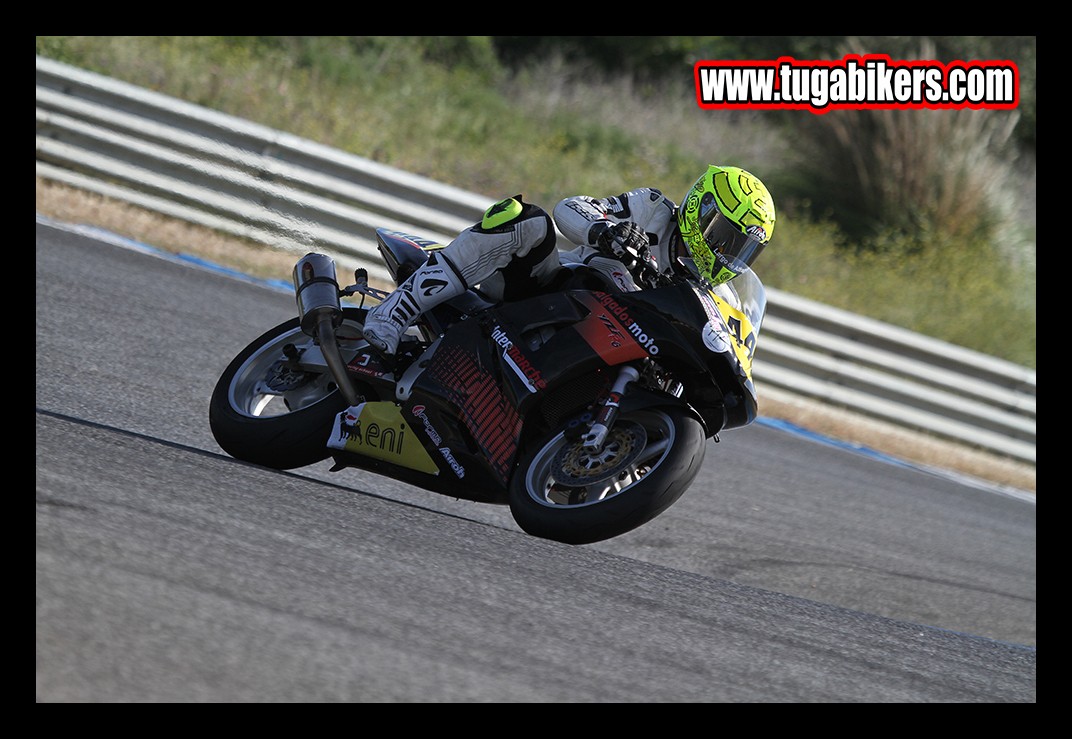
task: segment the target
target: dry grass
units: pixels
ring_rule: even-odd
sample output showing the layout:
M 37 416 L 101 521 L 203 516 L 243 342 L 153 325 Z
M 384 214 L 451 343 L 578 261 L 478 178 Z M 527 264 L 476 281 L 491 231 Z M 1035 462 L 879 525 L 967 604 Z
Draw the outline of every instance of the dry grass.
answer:
M 207 229 L 160 216 L 133 206 L 37 178 L 36 183 L 36 213 L 64 222 L 94 225 L 163 250 L 193 255 L 266 279 L 290 280 L 295 256 L 225 236 Z M 961 445 L 921 436 L 900 428 L 770 390 L 763 391 L 762 413 L 765 417 L 783 420 L 845 442 L 877 450 L 908 461 L 962 473 L 1023 491 L 1036 492 L 1036 468 Z
M 784 420 L 823 435 L 851 444 L 876 450 L 900 459 L 943 470 L 949 470 L 1024 491 L 1036 493 L 1036 467 L 997 456 L 989 452 L 959 444 L 925 436 L 890 424 L 832 408 L 817 402 L 797 398 L 768 389 L 762 392 L 763 401 L 761 407 L 764 417 Z

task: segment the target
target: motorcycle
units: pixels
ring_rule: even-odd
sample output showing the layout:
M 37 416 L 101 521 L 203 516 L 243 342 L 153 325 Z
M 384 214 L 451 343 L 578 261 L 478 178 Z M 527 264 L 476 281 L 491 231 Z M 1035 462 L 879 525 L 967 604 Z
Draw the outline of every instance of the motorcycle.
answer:
M 767 300 L 761 281 L 743 264 L 730 295 L 703 282 L 689 260 L 681 260 L 683 276 L 658 276 L 651 288 L 623 293 L 596 271 L 582 265 L 564 265 L 557 288 L 520 300 L 494 303 L 474 289 L 423 314 L 405 335 L 393 360 L 382 359 L 362 337 L 366 300 L 382 300 L 389 294 L 369 284 L 367 270 L 358 268 L 353 285 L 340 289 L 333 258 L 313 252 L 300 259 L 292 271 L 298 315 L 257 337 L 229 363 L 217 382 L 210 403 L 210 429 L 221 448 L 234 458 L 276 469 L 295 469 L 333 458 L 332 472 L 358 467 L 441 495 L 508 507 L 516 523 L 529 535 L 574 545 L 598 542 L 632 531 L 664 512 L 688 490 L 703 464 L 708 438 L 717 442 L 721 431 L 745 426 L 755 421 L 758 403 L 750 369 Z M 441 245 L 404 232 L 376 229 L 377 250 L 398 285 Z

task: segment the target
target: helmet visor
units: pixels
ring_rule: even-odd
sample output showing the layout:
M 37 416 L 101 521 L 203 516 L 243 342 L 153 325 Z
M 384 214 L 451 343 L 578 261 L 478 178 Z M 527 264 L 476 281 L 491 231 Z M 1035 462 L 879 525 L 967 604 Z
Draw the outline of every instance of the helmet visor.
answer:
M 739 263 L 750 266 L 763 250 L 765 243 L 762 239 L 766 235 L 760 227 L 757 233 L 743 233 L 738 225 L 725 216 L 717 207 L 711 207 L 706 213 L 702 213 L 700 219 L 700 228 L 706 243 L 718 260 L 726 266 Z

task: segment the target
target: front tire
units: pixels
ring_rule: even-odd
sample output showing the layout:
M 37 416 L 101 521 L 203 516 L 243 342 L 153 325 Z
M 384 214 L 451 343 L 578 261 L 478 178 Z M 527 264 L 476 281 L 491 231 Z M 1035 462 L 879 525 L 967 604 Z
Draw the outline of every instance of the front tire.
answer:
M 706 447 L 706 437 L 701 423 L 681 407 L 645 409 L 621 414 L 599 454 L 588 453 L 578 440 L 568 440 L 563 433 L 553 433 L 534 445 L 524 454 L 510 486 L 509 503 L 514 520 L 528 534 L 569 544 L 586 544 L 611 538 L 632 530 L 656 517 L 679 499 L 700 471 Z
M 327 443 L 336 415 L 346 407 L 346 403 L 329 372 L 317 373 L 294 370 L 287 363 L 283 348 L 292 344 L 298 351 L 313 346 L 313 339 L 301 331 L 298 317 L 269 330 L 249 344 L 229 365 L 218 380 L 210 400 L 209 419 L 213 436 L 224 451 L 237 459 L 281 470 L 302 467 L 321 461 L 329 456 Z M 335 330 L 340 346 L 344 351 L 364 341 L 360 331 L 366 310 L 348 307 L 343 309 L 343 323 Z

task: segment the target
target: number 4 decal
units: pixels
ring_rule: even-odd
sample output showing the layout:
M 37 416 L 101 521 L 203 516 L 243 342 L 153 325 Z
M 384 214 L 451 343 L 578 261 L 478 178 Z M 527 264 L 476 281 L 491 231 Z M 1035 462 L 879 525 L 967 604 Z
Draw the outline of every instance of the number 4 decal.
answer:
M 750 331 L 747 336 L 742 337 L 742 323 L 736 316 L 730 316 L 727 322 L 728 326 L 732 332 L 734 337 L 738 344 L 746 348 L 748 358 L 752 360 L 756 340 L 755 332 Z

